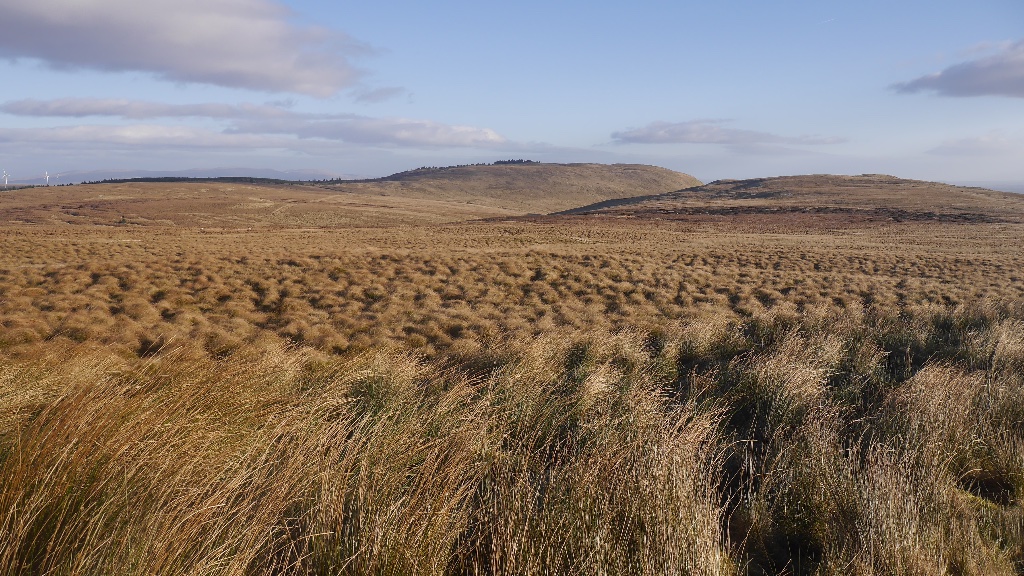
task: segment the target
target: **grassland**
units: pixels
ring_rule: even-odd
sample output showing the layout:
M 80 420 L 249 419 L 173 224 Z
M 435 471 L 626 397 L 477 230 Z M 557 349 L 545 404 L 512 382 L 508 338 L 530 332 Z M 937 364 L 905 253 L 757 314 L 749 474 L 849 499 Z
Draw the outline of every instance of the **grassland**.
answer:
M 522 206 L 487 220 L 453 223 L 430 212 L 440 200 L 401 196 L 406 212 L 336 205 L 330 225 L 312 226 L 323 191 L 259 188 L 263 198 L 292 198 L 286 211 L 245 212 L 205 185 L 153 185 L 137 218 L 114 219 L 104 203 L 73 219 L 62 216 L 69 199 L 4 197 L 0 263 L 0 528 L 0 574 L 1018 574 L 1024 567 L 1024 227 L 1014 197 L 961 188 L 964 200 L 936 199 L 934 187 L 875 182 L 851 213 L 809 209 L 838 207 L 848 192 L 773 182 L 775 196 L 741 197 L 765 183 L 716 183 L 637 210 L 619 205 L 560 217 L 519 217 L 535 208 Z M 693 206 L 759 206 L 731 213 L 679 212 L 678 202 Z M 88 197 L 108 188 L 82 187 L 59 191 Z
M 796 228 L 819 227 L 826 224 L 835 227 L 881 222 L 959 222 L 964 223 L 1021 222 L 1024 200 L 1017 194 L 872 174 L 856 176 L 815 175 L 744 180 L 724 180 L 680 190 L 631 198 L 611 199 L 565 211 L 572 214 L 595 214 L 676 220 L 712 221 L 724 218 L 762 223 L 790 224 Z
M 15 225 L 122 225 L 232 229 L 261 228 L 341 228 L 450 223 L 482 218 L 519 216 L 529 213 L 544 214 L 595 202 L 641 194 L 655 194 L 701 184 L 692 176 L 660 168 L 640 165 L 538 164 L 520 165 L 487 165 L 415 170 L 376 180 L 271 185 L 236 182 L 126 182 L 70 187 L 38 187 L 4 194 L 0 203 L 0 223 Z
M 700 181 L 689 175 L 654 166 L 625 164 L 557 164 L 532 163 L 515 165 L 481 165 L 418 169 L 371 181 L 330 184 L 324 187 L 335 192 L 396 196 L 426 200 L 469 201 L 475 204 L 498 207 L 507 210 L 534 213 L 551 213 L 597 202 L 649 194 L 661 194 L 700 185 Z
M 63 340 L 101 344 L 128 352 L 147 349 L 155 343 L 200 343 L 217 355 L 269 335 L 329 352 L 354 352 L 382 345 L 409 346 L 431 357 L 441 349 L 512 333 L 533 336 L 558 328 L 614 330 L 630 326 L 654 328 L 709 314 L 735 320 L 769 308 L 801 314 L 813 311 L 888 310 L 927 305 L 952 306 L 990 299 L 1011 301 L 1022 297 L 1024 260 L 1018 227 L 1006 225 L 969 226 L 915 225 L 828 233 L 782 234 L 738 233 L 710 227 L 639 226 L 613 221 L 568 224 L 486 223 L 439 227 L 393 227 L 353 230 L 206 231 L 139 227 L 67 228 L 0 231 L 6 251 L 1 272 L 3 345 L 10 349 Z

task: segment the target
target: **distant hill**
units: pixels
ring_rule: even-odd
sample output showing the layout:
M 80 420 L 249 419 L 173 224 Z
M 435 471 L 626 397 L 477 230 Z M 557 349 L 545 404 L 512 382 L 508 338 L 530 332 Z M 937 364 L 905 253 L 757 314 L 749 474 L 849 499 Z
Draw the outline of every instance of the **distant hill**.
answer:
M 354 177 L 331 172 L 315 170 L 295 170 L 285 171 L 262 168 L 227 167 L 223 168 L 195 169 L 168 171 L 134 170 L 108 170 L 74 171 L 51 175 L 49 184 L 75 184 L 108 180 L 209 178 L 230 178 L 237 177 L 266 179 L 284 181 L 299 181 L 322 180 Z M 34 178 L 21 178 L 11 181 L 24 185 L 45 185 L 47 180 L 41 175 Z
M 549 213 L 606 200 L 662 193 L 700 185 L 700 181 L 690 175 L 654 166 L 627 164 L 553 164 L 532 162 L 525 163 L 429 168 L 399 173 L 381 179 L 332 183 L 324 186 L 332 191 L 473 204 L 508 211 L 526 213 Z
M 837 222 L 877 221 L 1024 222 L 1024 196 L 985 189 L 906 179 L 885 175 L 842 176 L 838 175 L 807 175 L 743 180 L 721 180 L 697 187 L 660 194 L 600 202 L 562 212 L 562 214 L 584 214 L 684 220 L 716 218 L 802 219 L 813 218 Z
M 502 218 L 547 213 L 608 199 L 665 192 L 701 183 L 689 175 L 651 166 L 627 165 L 514 163 L 506 164 L 420 169 L 374 180 L 318 182 L 293 182 L 231 178 L 201 180 L 151 177 L 145 179 L 74 186 L 39 187 L 0 194 L 0 223 L 51 224 L 162 225 L 234 228 L 269 226 L 289 228 L 383 226 L 398 224 L 445 223 L 495 217 Z

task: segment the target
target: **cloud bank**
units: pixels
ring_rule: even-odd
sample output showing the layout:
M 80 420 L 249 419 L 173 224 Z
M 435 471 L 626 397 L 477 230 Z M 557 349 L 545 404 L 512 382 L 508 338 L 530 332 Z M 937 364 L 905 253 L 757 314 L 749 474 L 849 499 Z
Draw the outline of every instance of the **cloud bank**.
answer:
M 928 154 L 953 157 L 977 157 L 988 158 L 1000 156 L 1020 156 L 1024 151 L 1024 141 L 1007 137 L 997 132 L 981 136 L 964 138 L 945 141 L 938 146 L 929 150 Z
M 64 98 L 52 100 L 41 100 L 29 99 L 6 102 L 0 105 L 0 111 L 17 116 L 46 117 L 66 117 L 81 118 L 93 116 L 115 117 L 137 120 L 141 119 L 199 117 L 217 119 L 229 119 L 263 117 L 268 118 L 291 117 L 296 115 L 285 108 L 278 106 L 243 104 L 238 105 L 215 103 L 193 104 L 182 105 L 123 99 Z
M 301 138 L 316 138 L 341 141 L 353 144 L 374 145 L 391 145 L 417 147 L 486 147 L 499 146 L 506 143 L 506 139 L 491 129 L 468 126 L 451 125 L 425 120 L 396 118 L 344 117 L 346 118 L 305 120 L 300 118 L 281 120 L 258 120 L 242 122 L 228 129 L 229 134 L 276 134 L 291 135 Z
M 1009 45 L 995 55 L 959 63 L 940 72 L 920 77 L 907 82 L 895 84 L 891 87 L 901 93 L 913 93 L 925 91 L 931 91 L 943 96 L 960 97 L 983 96 L 1002 96 L 1024 98 L 1024 40 Z
M 164 80 L 277 92 L 287 92 L 326 97 L 354 85 L 361 73 L 349 62 L 351 57 L 367 51 L 343 33 L 320 27 L 295 25 L 287 8 L 271 0 L 0 0 L 3 14 L 3 32 L 0 36 L 0 57 L 40 59 L 54 68 L 149 72 Z
M 363 145 L 423 148 L 460 147 L 501 147 L 512 144 L 494 130 L 472 126 L 452 125 L 426 120 L 399 118 L 375 118 L 350 114 L 323 114 L 294 112 L 279 106 L 247 104 L 167 104 L 135 100 L 66 98 L 55 100 L 19 100 L 0 104 L 0 111 L 19 116 L 84 118 L 89 117 L 112 117 L 135 121 L 190 117 L 227 121 L 227 126 L 222 132 L 152 124 L 114 127 L 94 126 L 77 126 L 12 132 L 30 140 L 44 138 L 76 139 L 81 134 L 101 141 L 121 143 L 134 139 L 159 145 L 183 142 L 193 142 L 206 147 L 208 142 L 223 142 L 227 145 L 249 144 L 269 142 L 276 148 L 288 142 L 280 138 L 265 140 L 267 136 L 325 140 Z
M 84 125 L 26 129 L 0 129 L 0 142 L 22 145 L 27 143 L 48 144 L 78 144 L 90 146 L 102 145 L 201 148 L 289 148 L 289 142 L 282 138 L 276 139 L 251 135 L 232 135 L 200 128 L 146 124 L 137 124 L 128 126 Z
M 629 129 L 612 133 L 613 142 L 619 144 L 676 144 L 681 143 L 704 144 L 720 144 L 732 146 L 746 146 L 770 144 L 791 144 L 804 145 L 835 144 L 844 140 L 836 138 L 825 138 L 814 136 L 787 137 L 764 132 L 730 128 L 725 126 L 726 120 L 695 120 L 675 123 L 660 121 L 655 121 L 643 127 Z

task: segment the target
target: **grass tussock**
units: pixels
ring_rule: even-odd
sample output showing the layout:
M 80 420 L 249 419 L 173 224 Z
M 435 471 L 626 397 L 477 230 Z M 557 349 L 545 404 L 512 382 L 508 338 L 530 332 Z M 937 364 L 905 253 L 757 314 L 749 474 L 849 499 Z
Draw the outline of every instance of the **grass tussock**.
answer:
M 0 574 L 803 574 L 1017 574 L 1024 566 L 1024 372 L 1024 317 L 1015 308 L 990 305 L 932 309 L 914 314 L 842 313 L 792 315 L 783 308 L 745 318 L 690 320 L 668 330 L 570 331 L 530 340 L 498 339 L 477 347 L 462 345 L 433 360 L 392 348 L 339 356 L 271 343 L 241 346 L 222 358 L 182 347 L 135 359 L 71 346 L 60 354 L 4 359 L 0 371 Z
M 95 574 L 455 574 L 601 571 L 688 574 L 712 565 L 725 572 L 730 565 L 721 530 L 722 510 L 711 482 L 721 449 L 715 442 L 716 415 L 671 406 L 641 365 L 622 366 L 614 350 L 587 352 L 585 367 L 551 341 L 556 350 L 506 348 L 504 361 L 485 379 L 394 352 L 377 352 L 335 361 L 292 349 L 246 350 L 220 362 L 174 352 L 126 363 L 97 356 L 75 358 L 73 371 L 65 363 L 23 362 L 3 365 L 5 411 L 24 415 L 4 422 L 0 498 L 0 573 Z
M 946 326 L 951 316 L 928 312 L 984 301 L 1019 301 L 1024 295 L 1022 246 L 1016 229 L 1006 231 L 990 225 L 912 225 L 796 234 L 739 232 L 712 227 L 587 221 L 567 224 L 484 223 L 477 225 L 341 230 L 182 230 L 158 227 L 13 228 L 0 230 L 0 239 L 8 249 L 0 257 L 0 354 L 20 354 L 48 342 L 78 343 L 117 350 L 122 356 L 151 356 L 163 347 L 196 344 L 218 357 L 266 338 L 336 354 L 350 354 L 383 346 L 413 349 L 431 358 L 510 334 L 528 338 L 559 331 L 618 330 L 638 326 L 654 332 L 697 318 L 719 317 L 722 322 L 772 315 L 780 325 L 812 317 L 880 315 L 899 309 L 939 324 L 886 332 L 903 351 L 887 360 L 901 363 L 907 349 L 934 346 L 927 339 L 962 327 Z

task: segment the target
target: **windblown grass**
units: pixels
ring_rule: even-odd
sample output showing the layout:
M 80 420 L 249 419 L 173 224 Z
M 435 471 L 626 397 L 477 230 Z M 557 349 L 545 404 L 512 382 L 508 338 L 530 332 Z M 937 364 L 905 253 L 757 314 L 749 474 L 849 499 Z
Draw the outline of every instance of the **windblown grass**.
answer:
M 1016 574 L 1024 565 L 1024 375 L 1024 310 L 981 304 L 908 313 L 795 315 L 771 310 L 743 319 L 697 318 L 663 331 L 567 332 L 530 341 L 498 340 L 428 360 L 403 351 L 382 349 L 339 357 L 293 347 L 245 345 L 220 359 L 184 347 L 139 359 L 69 346 L 63 353 L 3 360 L 0 376 L 0 574 L 929 574 Z
M 20 415 L 5 423 L 0 471 L 0 532 L 0 574 L 97 574 L 397 574 L 602 572 L 687 573 L 712 565 L 725 572 L 730 564 L 721 531 L 722 511 L 712 480 L 721 450 L 715 443 L 716 414 L 672 407 L 644 364 L 624 366 L 615 347 L 587 356 L 587 366 L 568 366 L 558 343 L 545 347 L 505 350 L 505 359 L 488 377 L 473 377 L 396 352 L 374 352 L 343 360 L 325 360 L 294 349 L 244 350 L 223 361 L 202 360 L 174 352 L 125 364 L 96 355 L 63 362 L 23 362 L 3 365 L 3 412 Z

